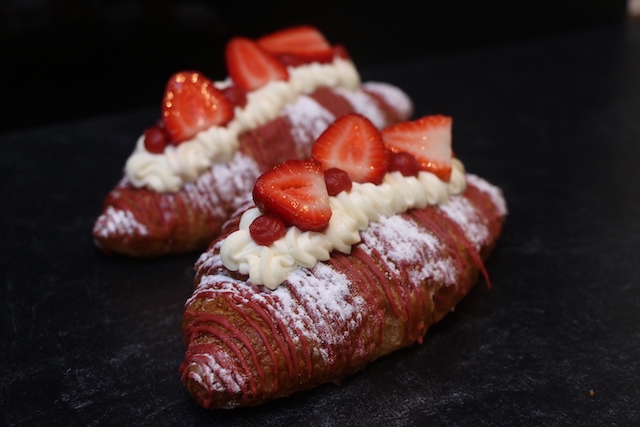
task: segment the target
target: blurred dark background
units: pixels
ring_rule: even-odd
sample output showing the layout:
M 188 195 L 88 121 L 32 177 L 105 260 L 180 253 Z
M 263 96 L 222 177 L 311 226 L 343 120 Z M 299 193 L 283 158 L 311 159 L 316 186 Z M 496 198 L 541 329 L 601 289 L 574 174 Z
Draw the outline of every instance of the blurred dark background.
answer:
M 426 55 L 444 55 L 456 51 L 569 31 L 626 19 L 627 0 L 544 0 L 528 2 L 508 0 L 438 0 L 380 2 L 362 1 L 285 2 L 276 0 L 256 2 L 237 0 L 217 1 L 195 0 L 186 1 L 168 0 L 1 0 L 0 5 L 0 132 L 78 119 L 85 117 L 159 105 L 166 80 L 173 72 L 183 69 L 197 69 L 217 81 L 227 76 L 222 54 L 225 44 L 234 34 L 255 37 L 292 25 L 310 24 L 319 28 L 333 44 L 345 44 L 359 69 Z

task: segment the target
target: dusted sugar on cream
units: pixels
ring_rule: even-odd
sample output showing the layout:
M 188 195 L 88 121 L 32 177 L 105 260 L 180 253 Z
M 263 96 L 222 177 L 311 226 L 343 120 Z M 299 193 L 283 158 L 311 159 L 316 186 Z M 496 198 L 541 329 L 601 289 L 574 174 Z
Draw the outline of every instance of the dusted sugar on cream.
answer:
M 329 260 L 331 251 L 336 250 L 349 254 L 353 245 L 361 241 L 360 232 L 367 229 L 370 223 L 416 208 L 421 209 L 431 205 L 445 204 L 451 196 L 462 193 L 466 186 L 464 166 L 458 159 L 452 159 L 452 174 L 449 182 L 442 181 L 431 173 L 422 171 L 415 177 L 406 177 L 398 172 L 387 173 L 380 185 L 369 183 L 353 183 L 352 190 L 342 192 L 330 199 L 332 214 L 328 227 L 323 232 L 302 231 L 296 227 L 289 227 L 284 237 L 267 246 L 257 244 L 253 241 L 248 226 L 261 214 L 256 207 L 243 213 L 238 230 L 227 237 L 222 244 L 220 254 L 222 261 L 226 268 L 248 275 L 253 284 L 264 285 L 271 289 L 275 288 L 287 279 L 288 275 L 299 267 L 313 268 L 319 261 Z

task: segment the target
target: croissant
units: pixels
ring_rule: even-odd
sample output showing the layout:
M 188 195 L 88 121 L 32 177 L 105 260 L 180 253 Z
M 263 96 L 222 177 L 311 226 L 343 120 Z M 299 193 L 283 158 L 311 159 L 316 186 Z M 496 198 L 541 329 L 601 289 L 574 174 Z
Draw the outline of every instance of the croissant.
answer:
M 259 174 L 288 159 L 309 157 L 312 142 L 335 118 L 354 112 L 366 116 L 379 128 L 407 119 L 412 114 L 412 104 L 407 95 L 395 86 L 377 82 L 360 83 L 360 78 L 343 47 L 329 45 L 318 31 L 309 27 L 294 27 L 254 41 L 236 37 L 229 42 L 226 55 L 230 77 L 222 82 L 212 82 L 199 72 L 180 72 L 170 77 L 163 101 L 161 122 L 144 131 L 127 163 L 123 178 L 108 194 L 93 229 L 93 237 L 98 247 L 109 253 L 115 252 L 140 257 L 204 250 L 217 235 L 222 225 L 242 203 Z M 293 35 L 298 40 L 313 40 L 299 46 L 286 41 Z M 262 70 L 248 69 L 245 63 L 266 63 Z
M 179 369 L 182 382 L 198 404 L 206 408 L 227 408 L 256 405 L 329 382 L 337 382 L 384 355 L 422 341 L 427 329 L 454 308 L 476 282 L 480 273 L 487 275 L 483 263 L 498 240 L 507 210 L 501 190 L 477 176 L 466 173 L 460 160 L 452 159 L 441 167 L 451 167 L 448 180 L 438 179 L 439 171 L 412 171 L 403 166 L 396 168 L 397 161 L 388 161 L 381 184 L 353 182 L 350 190 L 333 195 L 326 179 L 332 215 L 325 230 L 304 232 L 290 225 L 285 236 L 268 245 L 237 243 L 252 239 L 251 225 L 257 218 L 275 215 L 261 195 L 262 187 L 277 188 L 284 174 L 294 170 L 296 179 L 319 168 L 327 176 L 333 165 L 325 164 L 324 150 L 313 147 L 313 160 L 286 162 L 281 171 L 265 173 L 256 183 L 253 201 L 248 201 L 225 225 L 222 233 L 196 263 L 195 291 L 185 304 L 183 326 L 186 354 Z M 361 216 L 368 216 L 353 235 L 332 229 L 351 225 L 342 212 L 359 222 Z M 404 213 L 392 214 L 385 210 L 389 198 L 406 201 Z M 347 248 L 338 243 L 324 247 L 329 256 L 323 256 L 318 248 L 335 235 L 346 236 Z M 284 281 L 271 283 L 266 279 L 278 268 L 289 268 Z M 291 254 L 280 258 L 266 256 L 277 249 L 281 240 L 285 253 L 291 247 Z M 316 194 L 319 205 L 324 194 L 310 183 L 306 193 Z M 333 148 L 340 145 L 330 127 L 317 142 L 330 133 Z M 246 259 L 246 268 L 232 258 L 236 252 Z M 450 123 L 441 117 L 428 118 L 429 123 Z M 308 254 L 318 254 L 316 263 L 303 261 Z M 390 149 L 396 127 L 388 131 Z M 291 266 L 286 262 L 291 257 L 301 260 Z M 439 131 L 426 136 L 445 139 Z M 280 198 L 281 194 L 272 194 L 268 200 Z M 322 212 L 314 203 L 310 209 Z

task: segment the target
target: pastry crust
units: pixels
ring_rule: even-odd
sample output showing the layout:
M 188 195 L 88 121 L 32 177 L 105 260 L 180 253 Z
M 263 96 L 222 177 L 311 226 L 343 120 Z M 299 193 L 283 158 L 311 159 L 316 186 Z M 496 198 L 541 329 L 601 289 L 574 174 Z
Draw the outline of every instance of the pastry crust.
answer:
M 239 149 L 228 162 L 214 164 L 194 182 L 188 183 L 175 193 L 160 193 L 144 188 L 136 188 L 125 176 L 106 197 L 102 213 L 95 222 L 92 235 L 98 247 L 109 253 L 114 252 L 132 256 L 145 257 L 204 250 L 218 234 L 222 225 L 243 202 L 250 192 L 257 177 L 263 172 L 288 159 L 308 157 L 312 143 L 322 130 L 338 117 L 350 112 L 355 112 L 365 115 L 380 128 L 407 119 L 412 112 L 411 100 L 399 89 L 383 83 L 365 83 L 356 91 L 322 88 L 309 95 L 302 95 L 295 104 L 286 107 L 277 119 L 239 136 Z
M 225 225 L 223 233 L 200 258 L 196 266 L 195 291 L 185 305 L 183 325 L 186 353 L 180 371 L 182 381 L 195 400 L 206 408 L 227 408 L 256 405 L 328 382 L 337 382 L 380 357 L 401 348 L 421 342 L 429 326 L 440 320 L 466 295 L 484 270 L 483 263 L 498 239 L 506 213 L 506 206 L 500 190 L 474 175 L 467 175 L 467 189 L 460 195 L 451 197 L 447 203 L 384 218 L 361 233 L 362 239 L 348 255 L 334 251 L 329 261 L 320 263 L 310 269 L 300 267 L 290 275 L 286 282 L 273 291 L 247 283 L 247 276 L 227 270 L 220 261 L 219 250 L 224 237 L 238 228 L 239 213 Z

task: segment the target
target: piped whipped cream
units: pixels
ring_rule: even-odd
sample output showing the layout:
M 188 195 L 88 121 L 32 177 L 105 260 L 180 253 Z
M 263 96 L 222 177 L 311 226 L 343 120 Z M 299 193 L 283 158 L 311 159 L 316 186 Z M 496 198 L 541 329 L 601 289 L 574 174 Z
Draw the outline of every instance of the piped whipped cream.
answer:
M 312 268 L 319 261 L 329 260 L 332 249 L 349 254 L 352 246 L 361 240 L 360 231 L 365 230 L 371 222 L 377 221 L 381 218 L 399 214 L 411 209 L 446 203 L 450 196 L 462 193 L 466 187 L 464 165 L 457 159 L 452 159 L 452 174 L 449 182 L 442 181 L 432 173 L 422 171 L 415 177 L 406 177 L 398 172 L 387 173 L 380 185 L 369 183 L 354 183 L 351 190 L 330 198 L 332 214 L 328 227 L 323 232 L 302 231 L 296 227 L 289 227 L 284 237 L 267 246 L 259 245 L 253 241 L 249 231 L 249 225 L 262 213 L 256 208 L 249 209 L 242 215 L 238 230 L 228 236 L 221 245 L 220 258 L 227 269 L 248 275 L 252 283 L 274 289 L 287 279 L 288 275 L 299 267 Z
M 282 108 L 293 102 L 301 95 L 307 95 L 322 87 L 329 88 L 338 88 L 354 91 L 361 85 L 360 77 L 351 60 L 336 57 L 331 64 L 312 63 L 288 68 L 289 79 L 285 81 L 273 81 L 258 89 L 248 93 L 245 107 L 235 106 L 234 118 L 224 126 L 214 126 L 199 132 L 195 137 L 176 146 L 169 145 L 162 154 L 149 153 L 144 146 L 144 135 L 139 137 L 134 151 L 126 162 L 125 173 L 135 187 L 145 187 L 160 192 L 177 192 L 185 183 L 194 181 L 214 163 L 227 161 L 238 149 L 238 138 L 242 133 L 259 127 L 278 117 Z M 214 83 L 219 90 L 232 83 L 228 80 Z

